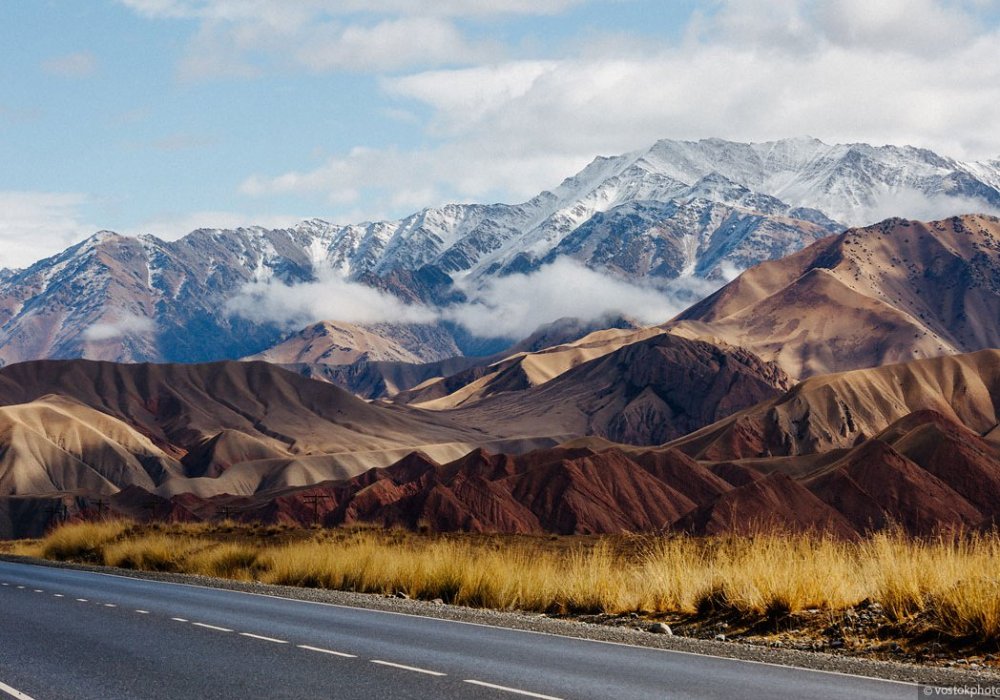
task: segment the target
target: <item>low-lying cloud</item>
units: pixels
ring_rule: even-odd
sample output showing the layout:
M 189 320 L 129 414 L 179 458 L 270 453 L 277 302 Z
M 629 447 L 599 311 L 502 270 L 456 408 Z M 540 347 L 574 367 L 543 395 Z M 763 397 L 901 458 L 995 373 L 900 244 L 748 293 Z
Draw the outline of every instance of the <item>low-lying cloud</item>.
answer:
M 470 303 L 442 310 L 442 317 L 460 324 L 477 336 L 524 337 L 541 325 L 563 317 L 574 317 L 589 321 L 612 314 L 623 314 L 647 324 L 663 322 L 676 313 L 677 307 L 663 292 L 602 274 L 570 259 L 563 258 L 534 272 L 492 279 L 473 294 Z
M 699 279 L 673 281 L 665 290 L 629 282 L 588 268 L 571 259 L 561 259 L 534 272 L 492 279 L 481 287 L 464 289 L 470 301 L 459 305 L 439 307 L 406 303 L 392 295 L 329 273 L 316 281 L 291 285 L 275 280 L 248 284 L 226 306 L 230 313 L 256 322 L 276 324 L 290 331 L 324 320 L 363 324 L 388 323 L 414 324 L 446 321 L 459 324 L 475 336 L 515 338 L 525 337 L 542 325 L 563 317 L 574 317 L 589 321 L 615 314 L 625 315 L 646 324 L 663 323 L 695 300 L 713 291 L 719 285 Z
M 415 324 L 433 322 L 439 318 L 437 312 L 425 306 L 408 304 L 391 294 L 343 278 L 332 272 L 325 272 L 317 280 L 298 284 L 287 284 L 278 280 L 249 283 L 226 306 L 229 313 L 260 323 L 273 323 L 290 330 L 303 327 L 322 320 L 333 320 L 355 324 L 393 323 Z
M 152 319 L 128 313 L 120 316 L 116 319 L 101 321 L 90 326 L 84 330 L 82 336 L 85 341 L 95 342 L 118 339 L 128 336 L 149 334 L 155 330 L 155 324 Z
M 1000 209 L 986 205 L 982 200 L 967 197 L 947 195 L 929 196 L 913 189 L 903 189 L 882 195 L 875 204 L 858 214 L 859 221 L 853 223 L 868 225 L 893 217 L 898 217 L 923 221 L 935 221 L 958 215 L 977 213 L 982 214 L 1000 215 Z

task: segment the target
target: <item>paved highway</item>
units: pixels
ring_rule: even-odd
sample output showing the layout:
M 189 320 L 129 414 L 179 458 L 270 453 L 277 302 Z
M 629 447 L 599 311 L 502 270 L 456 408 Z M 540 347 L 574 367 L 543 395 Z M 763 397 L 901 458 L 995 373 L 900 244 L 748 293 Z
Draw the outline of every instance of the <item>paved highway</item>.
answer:
M 55 568 L 0 562 L 0 700 L 104 700 L 132 698 L 302 698 L 373 699 L 414 698 L 579 699 L 676 698 L 912 699 L 917 693 L 914 685 L 663 650 L 633 647 L 422 617 Z

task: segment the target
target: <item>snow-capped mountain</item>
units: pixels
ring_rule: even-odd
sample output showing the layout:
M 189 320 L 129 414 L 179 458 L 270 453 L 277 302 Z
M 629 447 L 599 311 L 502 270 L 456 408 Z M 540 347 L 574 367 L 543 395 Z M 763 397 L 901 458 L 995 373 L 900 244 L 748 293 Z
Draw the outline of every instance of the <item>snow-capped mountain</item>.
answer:
M 312 280 L 331 271 L 347 279 L 390 292 L 407 301 L 439 306 L 459 303 L 493 277 L 533 271 L 557 259 L 569 256 L 598 271 L 664 288 L 709 288 L 698 279 L 721 283 L 743 268 L 785 255 L 843 227 L 894 214 L 930 217 L 930 212 L 895 211 L 892 207 L 919 206 L 940 214 L 1000 210 L 1000 161 L 965 163 L 911 147 L 825 144 L 815 139 L 803 138 L 756 144 L 735 143 L 714 139 L 692 142 L 664 140 L 638 152 L 597 158 L 578 174 L 523 204 L 457 204 L 424 210 L 397 221 L 339 225 L 311 219 L 289 229 L 197 230 L 179 241 L 165 242 L 149 235 L 131 239 L 106 231 L 26 269 L 0 272 L 0 363 L 47 357 L 86 357 L 107 359 L 189 361 L 239 357 L 261 351 L 279 341 L 288 329 L 276 323 L 255 323 L 232 313 L 226 304 L 249 283 L 277 280 L 290 284 Z

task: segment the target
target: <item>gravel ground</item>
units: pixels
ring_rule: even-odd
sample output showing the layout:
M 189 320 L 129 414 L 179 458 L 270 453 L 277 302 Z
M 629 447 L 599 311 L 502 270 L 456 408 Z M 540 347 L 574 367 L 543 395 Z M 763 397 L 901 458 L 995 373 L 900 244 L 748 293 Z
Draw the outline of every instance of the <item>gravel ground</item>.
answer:
M 301 600 L 423 616 L 614 643 L 693 653 L 841 673 L 911 682 L 926 686 L 956 687 L 974 685 L 997 688 L 997 694 L 978 697 L 1000 697 L 1000 672 L 931 667 L 839 656 L 834 654 L 765 647 L 733 641 L 714 641 L 652 633 L 644 630 L 553 618 L 540 614 L 479 609 L 381 595 L 241 582 L 184 574 L 140 572 L 131 570 L 55 562 L 0 554 L 1 560 L 113 574 L 142 579 L 203 586 Z

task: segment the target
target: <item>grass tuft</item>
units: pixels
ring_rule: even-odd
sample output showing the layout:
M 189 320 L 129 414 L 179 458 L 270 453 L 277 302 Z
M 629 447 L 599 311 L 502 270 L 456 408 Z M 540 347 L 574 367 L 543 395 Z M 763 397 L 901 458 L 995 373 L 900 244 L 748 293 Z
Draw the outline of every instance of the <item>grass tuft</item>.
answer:
M 126 533 L 133 524 L 122 520 L 102 521 L 65 524 L 56 528 L 43 539 L 40 553 L 42 557 L 59 561 L 78 561 L 90 563 L 103 563 L 103 553 L 106 546 Z

